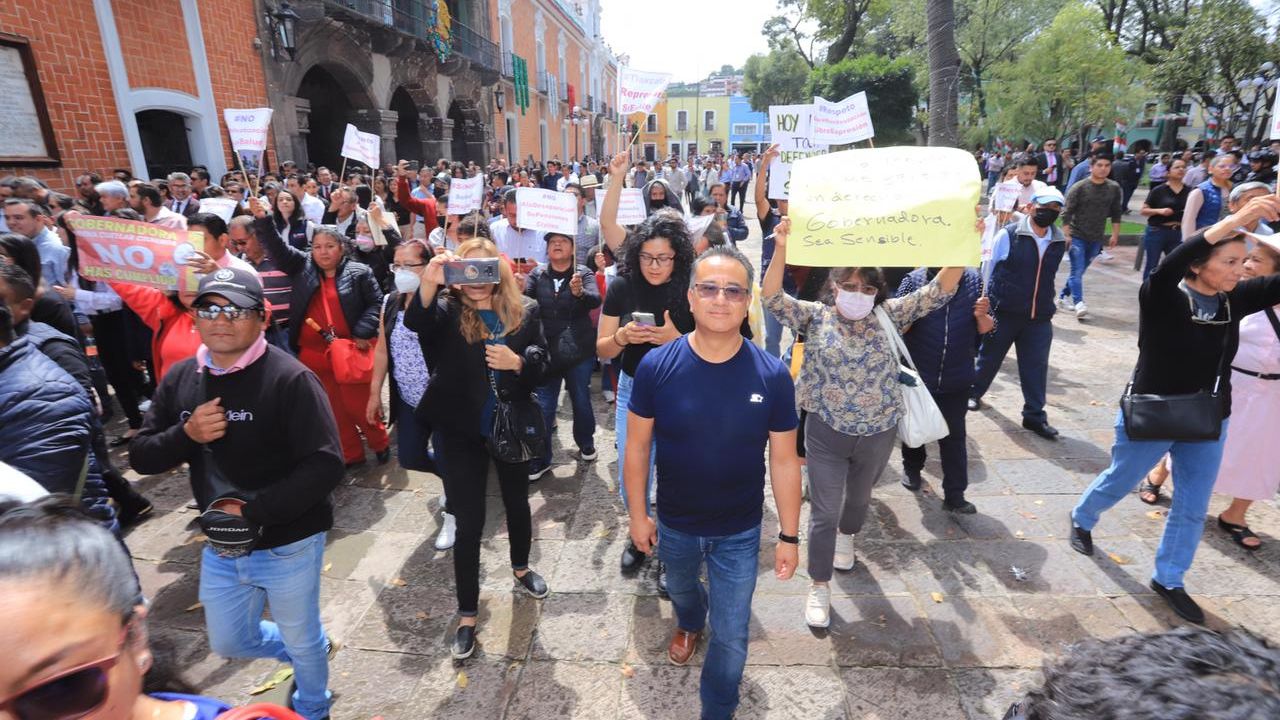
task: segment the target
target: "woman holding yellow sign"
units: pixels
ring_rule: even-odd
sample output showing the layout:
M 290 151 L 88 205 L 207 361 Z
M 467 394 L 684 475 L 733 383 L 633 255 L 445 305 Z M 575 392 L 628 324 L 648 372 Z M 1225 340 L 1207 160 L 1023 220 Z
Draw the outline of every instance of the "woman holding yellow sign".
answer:
M 874 310 L 881 307 L 899 331 L 925 315 L 943 306 L 955 293 L 964 268 L 943 268 L 929 284 L 901 298 L 890 298 L 879 268 L 834 268 L 829 279 L 835 298 L 834 306 L 798 300 L 781 291 L 791 219 L 783 218 L 774 231 L 775 253 L 762 282 L 763 305 L 796 334 L 806 335 L 805 359 L 796 386 L 798 404 L 809 413 L 804 432 L 808 466 L 811 513 L 808 532 L 808 569 L 812 581 L 805 612 L 806 623 L 813 627 L 828 627 L 832 569 L 851 570 L 855 565 L 854 535 L 860 531 L 866 516 L 872 488 L 885 468 L 897 439 L 897 427 L 903 404 L 898 358 L 893 339 L 884 332 Z

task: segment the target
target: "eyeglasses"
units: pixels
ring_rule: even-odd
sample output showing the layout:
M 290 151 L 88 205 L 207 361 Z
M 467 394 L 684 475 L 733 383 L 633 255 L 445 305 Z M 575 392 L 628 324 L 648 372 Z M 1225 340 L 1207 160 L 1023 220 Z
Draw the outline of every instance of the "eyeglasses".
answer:
M 210 304 L 204 307 L 196 309 L 196 314 L 198 318 L 211 321 L 215 321 L 220 317 L 224 317 L 229 321 L 234 322 L 248 315 L 253 312 L 258 312 L 259 308 L 242 308 L 231 305 L 220 306 L 215 304 Z
M 671 264 L 674 260 L 674 255 L 651 255 L 647 253 L 640 253 L 638 259 L 642 266 L 659 267 L 665 267 Z
M 418 268 L 426 266 L 428 264 L 424 262 L 420 262 L 418 263 L 396 263 L 392 265 L 392 270 L 398 270 Z
M 838 284 L 838 288 L 847 292 L 864 294 L 873 296 L 879 293 L 877 288 L 873 286 L 867 286 L 859 284 L 846 283 Z
M 695 283 L 694 287 L 699 297 L 704 300 L 712 300 L 722 293 L 728 302 L 739 303 L 744 302 L 752 295 L 749 289 L 736 286 L 719 286 L 713 283 Z
M 1193 324 L 1204 325 L 1228 325 L 1233 322 L 1230 302 L 1229 297 L 1225 294 L 1219 294 L 1219 297 L 1226 310 L 1226 318 L 1222 320 L 1204 317 L 1198 313 L 1195 302 L 1190 290 L 1182 283 L 1180 286 L 1187 298 L 1190 314 L 1190 320 Z
M 0 712 L 10 714 L 22 720 L 69 720 L 86 716 L 101 707 L 108 695 L 108 673 L 117 664 L 128 637 L 128 625 L 121 629 L 121 638 L 116 651 L 111 656 L 71 668 L 0 701 Z

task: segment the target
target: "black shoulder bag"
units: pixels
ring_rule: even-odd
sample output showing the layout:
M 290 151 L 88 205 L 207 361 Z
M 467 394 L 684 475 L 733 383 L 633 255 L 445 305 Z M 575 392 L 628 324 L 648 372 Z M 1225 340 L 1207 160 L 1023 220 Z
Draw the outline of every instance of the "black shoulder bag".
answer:
M 546 426 L 541 407 L 533 393 L 509 400 L 504 399 L 498 388 L 493 370 L 486 365 L 486 372 L 489 384 L 495 398 L 495 404 L 492 425 L 487 443 L 490 453 L 496 460 L 511 464 L 523 463 L 541 455 L 546 441 Z
M 1138 394 L 1133 391 L 1136 368 L 1120 400 L 1126 434 L 1132 440 L 1205 441 L 1217 441 L 1220 437 L 1224 412 L 1220 388 L 1226 362 L 1226 350 L 1231 330 L 1228 324 L 1223 338 L 1222 355 L 1211 391 L 1203 390 L 1186 394 Z M 1227 295 L 1222 295 L 1223 301 L 1227 303 L 1230 318 L 1230 305 Z
M 261 539 L 262 527 L 241 515 L 237 515 L 211 507 L 221 500 L 230 499 L 244 500 L 243 493 L 236 491 L 234 487 L 220 472 L 214 453 L 208 444 L 202 444 L 206 481 L 212 489 L 213 499 L 198 518 L 198 522 L 210 546 L 218 556 L 226 558 L 238 558 L 249 554 Z M 207 402 L 208 396 L 206 382 L 208 369 L 199 370 L 199 402 Z

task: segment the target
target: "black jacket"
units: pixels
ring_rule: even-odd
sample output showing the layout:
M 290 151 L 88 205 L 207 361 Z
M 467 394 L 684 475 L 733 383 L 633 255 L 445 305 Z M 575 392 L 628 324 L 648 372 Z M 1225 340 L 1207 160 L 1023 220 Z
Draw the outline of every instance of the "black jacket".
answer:
M 387 228 L 382 231 L 387 244 L 380 247 L 375 246 L 372 250 L 365 251 L 355 247 L 354 243 L 357 236 L 357 226 L 361 221 L 372 222 L 364 209 L 357 209 L 351 221 L 346 228 L 345 235 L 349 241 L 348 253 L 351 258 L 367 266 L 372 270 L 380 288 L 385 292 L 391 291 L 390 274 L 390 266 L 393 262 L 395 249 L 401 242 L 399 231 L 394 228 Z M 338 220 L 335 211 L 327 211 L 322 218 L 324 224 L 337 224 Z
M 431 379 L 416 415 L 432 427 L 469 437 L 480 438 L 483 409 L 490 391 L 484 343 L 467 343 L 460 330 L 461 305 L 446 290 L 428 307 L 423 307 L 420 293 L 415 293 L 405 313 L 405 325 L 419 334 L 424 357 L 430 358 Z M 536 303 L 527 300 L 520 329 L 505 337 L 507 347 L 524 358 L 524 367 L 518 375 L 509 371 L 494 371 L 498 393 L 504 400 L 529 396 L 542 381 L 548 365 L 548 355 Z
M 586 266 L 576 265 L 573 271 L 583 278 L 583 292 L 581 297 L 574 296 L 567 286 L 567 280 L 557 292 L 549 265 L 543 263 L 531 271 L 528 277 L 525 295 L 537 301 L 538 315 L 543 327 L 551 362 L 556 369 L 565 369 L 595 355 L 595 332 L 589 313 L 602 303 L 594 275 Z
M 255 234 L 280 269 L 292 278 L 289 318 L 289 344 L 296 352 L 299 347 L 298 340 L 311 299 L 320 287 L 321 273 L 312 260 L 310 254 L 286 244 L 275 230 L 270 216 L 254 220 Z M 369 266 L 344 258 L 337 268 L 336 281 L 341 310 L 354 339 L 372 339 L 377 335 L 379 309 L 382 296 Z
M 1057 170 L 1054 186 L 1060 189 L 1065 186 L 1070 170 L 1064 170 L 1063 163 L 1063 158 L 1060 152 L 1054 151 L 1055 163 Z M 1036 179 L 1047 184 L 1048 166 L 1047 153 L 1043 152 L 1039 152 L 1035 156 L 1038 167 Z

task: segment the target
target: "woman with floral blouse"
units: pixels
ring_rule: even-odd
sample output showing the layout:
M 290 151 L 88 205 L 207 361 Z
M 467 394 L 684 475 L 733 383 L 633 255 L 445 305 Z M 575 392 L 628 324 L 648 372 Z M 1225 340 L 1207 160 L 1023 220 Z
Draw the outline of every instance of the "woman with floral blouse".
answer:
M 872 310 L 881 306 L 899 330 L 944 305 L 956 292 L 964 268 L 943 268 L 929 284 L 901 298 L 889 298 L 882 275 L 878 268 L 835 268 L 829 278 L 835 297 L 835 306 L 797 300 L 781 291 L 790 221 L 785 217 L 775 230 L 775 255 L 763 279 L 763 306 L 794 332 L 805 336 L 805 356 L 796 387 L 799 406 L 808 413 L 804 434 L 808 467 L 811 514 L 808 532 L 808 569 L 812 581 L 805 612 L 806 623 L 813 627 L 828 627 L 832 569 L 849 570 L 855 565 L 854 540 L 866 517 L 871 491 L 887 464 L 895 443 L 903 401 L 899 378 L 899 363 L 892 339 L 888 338 Z

